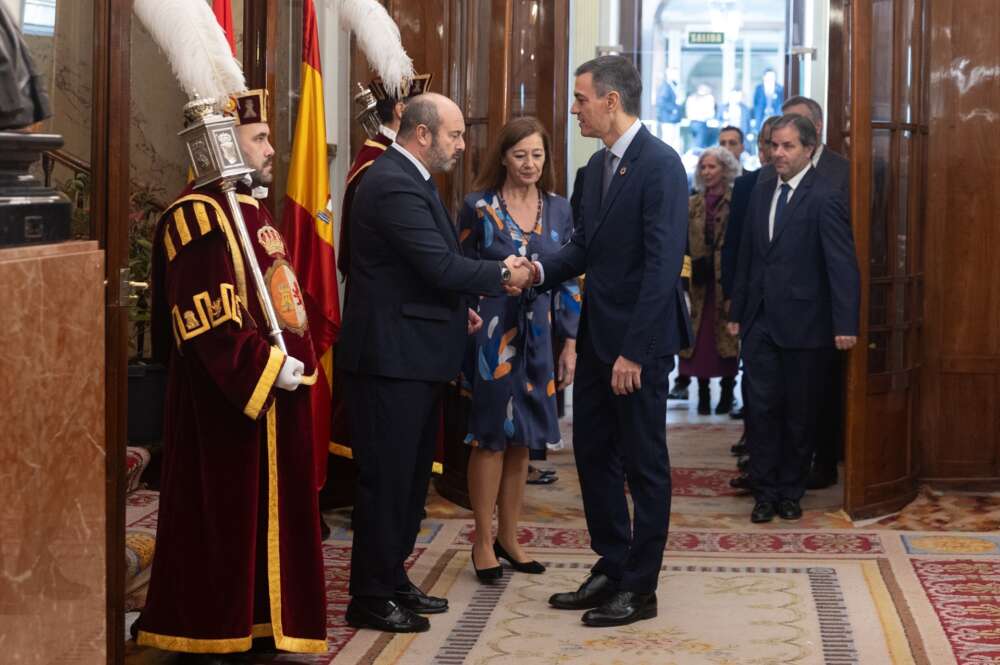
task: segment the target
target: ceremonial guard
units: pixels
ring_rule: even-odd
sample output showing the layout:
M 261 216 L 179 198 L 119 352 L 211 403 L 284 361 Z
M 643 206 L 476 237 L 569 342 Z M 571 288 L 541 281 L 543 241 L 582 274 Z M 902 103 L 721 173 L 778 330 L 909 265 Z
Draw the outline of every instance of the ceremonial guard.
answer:
M 156 550 L 146 607 L 138 621 L 138 643 L 172 651 L 215 653 L 247 651 L 255 638 L 273 637 L 276 649 L 297 652 L 326 652 L 326 605 L 312 445 L 309 391 L 316 379 L 316 364 L 303 299 L 281 234 L 247 183 L 237 185 L 235 194 L 243 220 L 235 219 L 225 188 L 215 181 L 195 189 L 196 181 L 169 206 L 160 220 L 153 240 L 153 354 L 168 366 L 163 473 Z M 224 165 L 239 149 L 252 169 L 254 185 L 269 184 L 274 151 L 269 142 L 266 91 L 256 89 L 233 97 L 224 112 L 236 119 L 236 146 L 228 136 L 218 137 L 219 158 Z M 237 238 L 244 223 L 254 256 L 250 257 Z M 268 299 L 280 333 L 269 329 Z M 256 276 L 263 276 L 264 294 L 260 294 Z M 200 155 L 193 151 L 196 171 Z

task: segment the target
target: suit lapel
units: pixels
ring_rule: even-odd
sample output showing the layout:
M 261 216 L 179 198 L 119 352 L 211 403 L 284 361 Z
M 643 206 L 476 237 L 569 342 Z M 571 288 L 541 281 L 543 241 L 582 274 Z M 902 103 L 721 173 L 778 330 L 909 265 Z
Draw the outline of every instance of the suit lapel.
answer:
M 428 197 L 431 201 L 433 210 L 439 225 L 447 228 L 446 236 L 452 239 L 450 243 L 455 249 L 459 249 L 458 235 L 457 230 L 437 191 L 436 187 L 428 183 L 425 186 L 428 192 Z
M 396 149 L 387 149 L 386 155 L 393 159 L 415 182 L 421 194 L 425 199 L 430 207 L 433 217 L 445 236 L 449 246 L 457 250 L 459 247 L 457 230 L 437 193 L 436 187 L 431 181 L 425 180 L 414 164 Z
M 582 202 L 584 215 L 584 223 L 588 244 L 592 238 L 599 222 L 601 205 L 601 186 L 588 186 L 589 183 L 600 183 L 603 175 L 599 154 L 593 156 L 588 164 L 584 177 L 584 190 Z
M 758 185 L 761 189 L 764 195 L 759 198 L 759 218 L 762 222 L 759 228 L 755 230 L 756 237 L 763 254 L 768 253 L 771 240 L 769 237 L 769 223 L 770 211 L 775 191 L 778 185 L 778 179 L 759 181 Z
M 809 172 L 804 176 L 802 180 L 794 191 L 791 198 L 783 212 L 784 215 L 782 224 L 776 228 L 774 236 L 770 243 L 773 248 L 785 230 L 793 222 L 795 213 L 801 202 L 807 198 L 810 189 L 816 176 L 816 169 L 810 168 Z
M 642 145 L 647 138 L 648 131 L 643 126 L 633 139 L 617 166 L 607 192 L 600 204 L 600 212 L 590 237 L 594 236 L 607 217 L 614 202 L 635 170 L 633 166 L 641 151 Z M 602 182 L 603 176 L 603 159 L 598 159 L 598 183 Z M 600 188 L 596 188 L 599 194 Z

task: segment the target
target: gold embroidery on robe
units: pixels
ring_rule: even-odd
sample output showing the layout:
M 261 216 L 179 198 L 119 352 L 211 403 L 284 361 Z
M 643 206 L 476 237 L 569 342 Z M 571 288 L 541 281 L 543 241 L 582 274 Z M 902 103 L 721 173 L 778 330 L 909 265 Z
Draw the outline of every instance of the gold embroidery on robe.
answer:
M 193 308 L 182 312 L 179 307 L 175 305 L 172 310 L 174 335 L 176 344 L 178 345 L 228 321 L 232 321 L 242 328 L 242 308 L 234 286 L 223 282 L 220 286 L 220 296 L 213 301 L 207 291 L 196 294 L 193 298 Z

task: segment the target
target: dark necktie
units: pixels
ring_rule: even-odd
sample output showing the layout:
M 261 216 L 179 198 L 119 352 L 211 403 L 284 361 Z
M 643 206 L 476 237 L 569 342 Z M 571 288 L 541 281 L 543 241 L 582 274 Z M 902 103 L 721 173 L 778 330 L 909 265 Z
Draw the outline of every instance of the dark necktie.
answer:
M 772 240 L 778 233 L 779 227 L 782 220 L 782 214 L 787 204 L 791 188 L 789 184 L 783 183 L 780 187 L 780 193 L 777 201 L 774 220 L 773 231 L 771 237 Z
M 606 150 L 604 169 L 602 187 L 602 202 L 606 195 L 614 175 L 614 162 L 616 157 L 610 149 Z

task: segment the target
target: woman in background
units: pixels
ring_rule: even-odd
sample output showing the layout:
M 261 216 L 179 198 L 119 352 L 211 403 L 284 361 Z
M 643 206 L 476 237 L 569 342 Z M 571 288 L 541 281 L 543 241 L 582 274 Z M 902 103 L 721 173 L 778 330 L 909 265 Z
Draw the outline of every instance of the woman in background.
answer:
M 738 368 L 738 340 L 727 333 L 725 326 L 727 320 L 721 283 L 721 252 L 729 219 L 732 185 L 741 167 L 729 150 L 715 146 L 706 149 L 699 158 L 695 176 L 695 194 L 689 199 L 689 253 L 692 263 L 692 274 L 690 291 L 692 328 L 696 333 L 695 345 L 681 353 L 679 373 L 698 378 L 699 397 L 697 407 L 699 415 L 711 414 L 710 395 L 710 380 L 721 376 L 721 397 L 716 409 L 717 414 L 729 413 L 733 406 L 735 379 Z
M 467 478 L 477 532 L 472 552 L 473 565 L 480 580 L 488 583 L 502 576 L 500 560 L 505 559 L 516 571 L 538 574 L 544 571 L 544 566 L 527 558 L 516 538 L 528 468 L 529 449 L 542 449 L 561 440 L 556 409 L 555 391 L 572 383 L 576 360 L 575 339 L 580 307 L 580 291 L 574 279 L 552 294 L 527 290 L 519 296 L 481 297 L 478 311 L 485 324 L 475 337 L 472 358 L 465 376 L 473 395 L 467 442 L 472 447 Z M 550 193 L 555 184 L 548 133 L 536 118 L 520 117 L 507 123 L 484 159 L 475 192 L 465 198 L 459 222 L 463 251 L 470 257 L 502 260 L 511 254 L 534 259 L 552 254 L 568 241 L 573 228 L 569 201 Z M 567 340 L 558 361 L 558 377 L 552 350 L 553 332 Z M 498 517 L 497 539 L 491 537 L 494 508 Z

